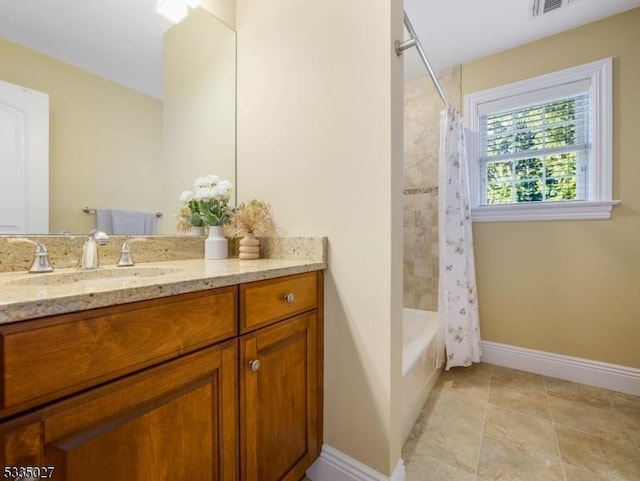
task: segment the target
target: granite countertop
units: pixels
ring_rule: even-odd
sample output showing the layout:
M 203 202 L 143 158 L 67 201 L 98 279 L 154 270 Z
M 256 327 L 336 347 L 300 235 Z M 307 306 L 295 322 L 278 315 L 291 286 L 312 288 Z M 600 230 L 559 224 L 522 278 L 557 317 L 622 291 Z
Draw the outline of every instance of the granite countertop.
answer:
M 0 273 L 0 324 L 77 311 L 203 290 L 324 269 L 328 266 L 325 261 L 303 260 L 261 259 L 249 261 L 230 258 L 222 260 L 206 260 L 198 259 L 140 263 L 132 267 L 105 266 L 96 270 L 82 271 L 75 268 L 56 269 L 54 273 L 40 274 L 30 274 L 26 272 L 14 272 Z

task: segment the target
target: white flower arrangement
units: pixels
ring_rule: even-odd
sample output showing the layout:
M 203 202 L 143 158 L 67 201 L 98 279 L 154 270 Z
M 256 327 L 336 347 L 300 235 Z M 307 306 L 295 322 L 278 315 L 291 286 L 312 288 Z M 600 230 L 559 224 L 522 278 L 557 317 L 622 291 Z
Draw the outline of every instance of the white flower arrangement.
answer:
M 191 226 L 199 227 L 204 226 L 223 226 L 229 222 L 230 209 L 228 205 L 230 198 L 230 193 L 233 187 L 232 183 L 227 180 L 220 180 L 219 176 L 211 175 L 201 177 L 197 177 L 194 182 L 194 187 L 193 191 L 184 191 L 180 196 L 180 200 L 183 205 L 180 214 L 181 223 Z

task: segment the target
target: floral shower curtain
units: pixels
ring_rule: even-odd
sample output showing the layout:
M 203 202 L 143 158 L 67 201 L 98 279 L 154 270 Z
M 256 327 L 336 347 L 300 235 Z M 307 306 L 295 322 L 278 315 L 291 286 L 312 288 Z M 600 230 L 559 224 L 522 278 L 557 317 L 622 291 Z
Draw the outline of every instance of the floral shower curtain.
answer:
M 460 113 L 456 110 L 450 107 L 441 113 L 439 197 L 439 251 L 440 255 L 438 325 L 436 356 L 437 368 L 446 357 L 446 369 L 456 366 L 467 366 L 480 361 L 480 335 L 473 247 L 468 171 L 464 130 Z

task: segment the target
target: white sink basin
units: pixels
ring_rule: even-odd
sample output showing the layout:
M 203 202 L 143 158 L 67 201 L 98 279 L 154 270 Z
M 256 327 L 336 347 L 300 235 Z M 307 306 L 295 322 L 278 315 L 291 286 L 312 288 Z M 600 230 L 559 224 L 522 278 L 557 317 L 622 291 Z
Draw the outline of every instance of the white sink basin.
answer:
M 31 274 L 26 277 L 4 281 L 4 286 L 21 286 L 38 285 L 49 286 L 66 285 L 76 283 L 89 281 L 94 282 L 103 280 L 116 281 L 155 277 L 168 275 L 183 272 L 180 268 L 133 266 L 135 267 L 111 268 L 100 268 L 93 270 L 77 270 L 39 274 Z

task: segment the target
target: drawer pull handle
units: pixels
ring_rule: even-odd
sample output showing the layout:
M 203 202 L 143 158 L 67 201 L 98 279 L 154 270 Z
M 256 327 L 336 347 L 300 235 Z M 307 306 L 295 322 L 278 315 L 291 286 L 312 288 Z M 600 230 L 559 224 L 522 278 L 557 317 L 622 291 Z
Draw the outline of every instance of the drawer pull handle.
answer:
M 289 303 L 293 303 L 295 299 L 295 297 L 293 293 L 289 293 L 284 296 L 284 298 L 285 302 Z
M 252 360 L 249 362 L 249 366 L 251 370 L 251 371 L 256 372 L 260 369 L 261 365 L 261 364 L 260 360 L 254 359 L 256 360 Z

